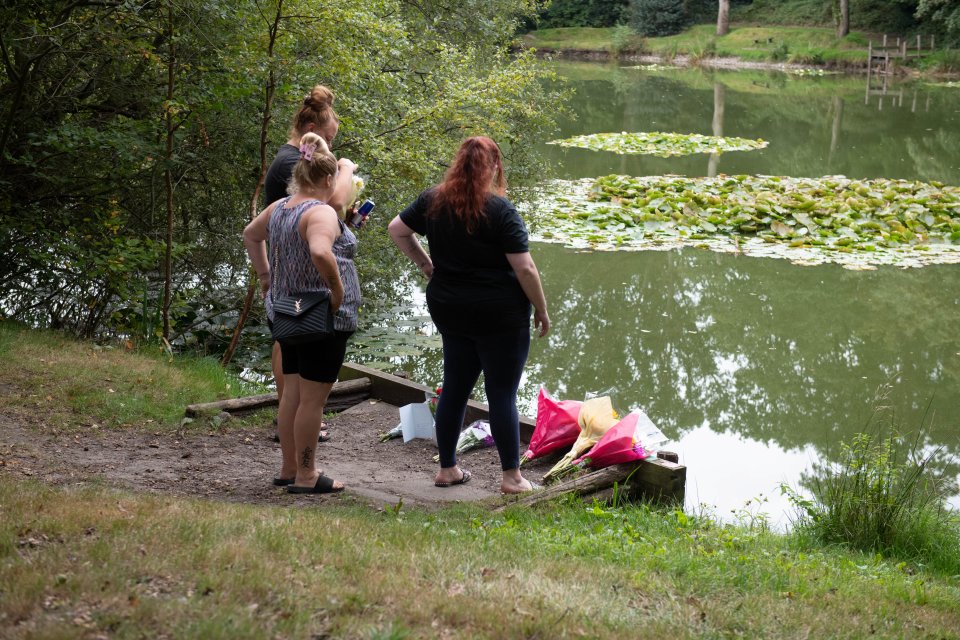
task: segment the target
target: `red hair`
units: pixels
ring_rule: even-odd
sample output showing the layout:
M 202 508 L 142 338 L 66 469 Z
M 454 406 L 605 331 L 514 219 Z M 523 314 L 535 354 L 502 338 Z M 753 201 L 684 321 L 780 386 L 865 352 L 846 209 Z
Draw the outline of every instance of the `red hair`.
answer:
M 484 209 L 487 198 L 492 194 L 504 195 L 506 187 L 500 150 L 498 146 L 492 139 L 482 136 L 467 138 L 461 145 L 452 164 L 447 171 L 443 181 L 437 186 L 428 214 L 433 217 L 445 209 L 462 222 L 468 231 L 472 233 L 485 213 Z

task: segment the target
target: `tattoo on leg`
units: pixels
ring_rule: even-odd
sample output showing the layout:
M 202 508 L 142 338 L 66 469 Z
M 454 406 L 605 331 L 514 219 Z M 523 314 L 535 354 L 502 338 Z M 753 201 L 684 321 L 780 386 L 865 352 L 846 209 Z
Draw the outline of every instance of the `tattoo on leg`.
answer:
M 312 456 L 313 450 L 312 448 L 308 446 L 303 450 L 301 467 L 308 468 Z

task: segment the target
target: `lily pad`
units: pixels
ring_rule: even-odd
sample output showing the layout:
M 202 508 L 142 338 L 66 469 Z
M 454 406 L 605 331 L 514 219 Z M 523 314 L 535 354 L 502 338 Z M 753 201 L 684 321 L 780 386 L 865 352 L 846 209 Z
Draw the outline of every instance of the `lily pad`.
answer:
M 814 179 L 777 176 L 720 176 L 713 178 L 690 178 L 678 176 L 635 177 L 612 175 L 593 179 L 550 182 L 544 186 L 535 208 L 537 215 L 532 230 L 534 239 L 596 250 L 642 250 L 697 246 L 719 251 L 790 259 L 799 264 L 838 263 L 857 270 L 887 263 L 907 267 L 960 262 L 960 187 L 906 180 L 856 180 L 837 175 Z
M 576 136 L 547 143 L 570 147 L 574 147 L 625 154 L 653 155 L 663 157 L 704 153 L 720 153 L 731 151 L 761 149 L 768 145 L 767 141 L 760 139 L 753 140 L 743 138 L 710 136 L 706 135 L 656 132 L 640 132 L 634 133 L 622 132 L 620 133 L 601 133 Z

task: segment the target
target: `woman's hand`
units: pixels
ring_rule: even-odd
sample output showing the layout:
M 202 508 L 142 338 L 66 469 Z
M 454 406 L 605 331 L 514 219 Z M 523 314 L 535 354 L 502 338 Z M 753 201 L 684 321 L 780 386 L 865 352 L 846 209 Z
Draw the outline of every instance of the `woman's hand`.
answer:
M 428 280 L 432 278 L 433 273 L 434 269 L 432 261 L 428 258 L 418 266 L 423 274 Z
M 259 277 L 261 293 L 262 300 L 266 298 L 268 294 L 271 282 L 270 277 L 270 272 L 259 274 Z
M 344 291 L 342 285 L 341 286 L 330 289 L 330 302 L 332 313 L 336 314 L 343 303 L 344 295 Z
M 549 332 L 551 324 L 548 314 L 545 310 L 536 309 L 534 313 L 534 325 L 538 332 L 539 337 L 545 337 Z

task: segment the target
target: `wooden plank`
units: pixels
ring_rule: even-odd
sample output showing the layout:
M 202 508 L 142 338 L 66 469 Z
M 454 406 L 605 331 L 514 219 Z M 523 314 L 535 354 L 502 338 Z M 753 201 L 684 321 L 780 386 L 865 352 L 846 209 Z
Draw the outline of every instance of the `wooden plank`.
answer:
M 278 404 L 278 397 L 276 392 L 270 393 L 205 403 L 192 404 L 187 406 L 185 412 L 186 416 L 193 417 L 208 413 L 253 411 Z M 357 378 L 344 382 L 337 382 L 333 385 L 327 405 L 328 409 L 333 411 L 341 410 L 359 402 L 370 396 L 372 385 L 370 380 L 366 378 Z M 342 406 L 338 410 L 335 406 Z M 351 403 L 343 406 L 345 402 Z
M 559 487 L 568 487 L 550 495 L 555 496 L 573 489 L 577 493 L 602 491 L 625 478 L 636 469 L 626 488 L 632 498 L 682 505 L 685 497 L 686 467 L 671 459 L 645 459 L 637 463 L 612 467 L 589 473 L 547 489 L 552 492 Z M 345 363 L 338 374 L 341 381 L 363 377 L 371 379 L 371 396 L 397 406 L 424 401 L 424 392 L 433 390 L 426 386 L 363 365 L 352 363 Z M 480 419 L 489 419 L 489 407 L 485 404 L 469 400 L 466 416 L 467 423 Z M 521 442 L 528 443 L 535 427 L 534 420 L 521 415 L 520 422 Z M 538 503 L 545 492 L 539 491 L 526 498 L 537 497 Z M 676 455 L 660 452 L 666 456 Z
M 615 484 L 620 485 L 620 494 L 634 500 L 644 500 L 668 504 L 683 505 L 686 470 L 684 466 L 663 459 L 648 459 L 634 463 L 615 465 L 581 475 L 532 493 L 526 494 L 494 510 L 499 511 L 514 505 L 527 507 L 546 502 L 566 494 L 572 493 L 583 496 L 607 499 L 612 495 L 611 489 Z
M 359 364 L 353 363 L 344 363 L 338 375 L 339 380 L 343 381 L 363 377 L 369 378 L 372 384 L 371 395 L 383 401 L 399 406 L 425 401 L 425 392 L 434 392 L 430 387 Z M 468 424 L 478 420 L 485 420 L 489 418 L 489 405 L 469 400 L 464 420 Z M 535 422 L 529 418 L 520 416 L 520 436 L 522 441 L 528 442 L 533 433 Z

